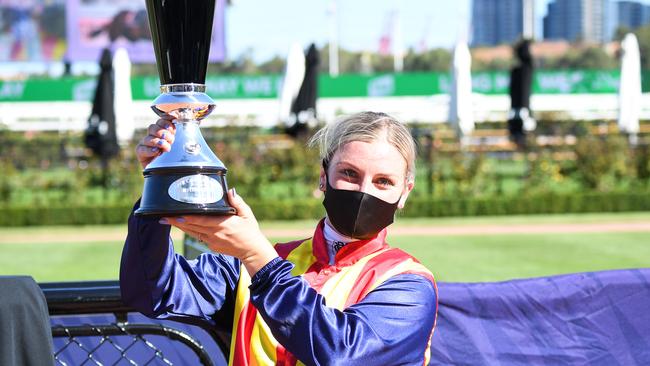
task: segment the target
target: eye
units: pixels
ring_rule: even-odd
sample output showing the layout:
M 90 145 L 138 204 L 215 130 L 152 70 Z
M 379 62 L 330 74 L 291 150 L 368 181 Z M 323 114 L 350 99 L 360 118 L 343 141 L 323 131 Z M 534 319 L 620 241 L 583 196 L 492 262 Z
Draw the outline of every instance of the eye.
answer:
M 381 186 L 387 187 L 390 186 L 394 186 L 394 182 L 391 180 L 387 178 L 378 178 L 375 182 Z
M 349 180 L 350 180 L 357 177 L 358 176 L 356 172 L 357 171 L 355 171 L 351 169 L 342 169 L 341 171 L 340 169 L 340 174 Z

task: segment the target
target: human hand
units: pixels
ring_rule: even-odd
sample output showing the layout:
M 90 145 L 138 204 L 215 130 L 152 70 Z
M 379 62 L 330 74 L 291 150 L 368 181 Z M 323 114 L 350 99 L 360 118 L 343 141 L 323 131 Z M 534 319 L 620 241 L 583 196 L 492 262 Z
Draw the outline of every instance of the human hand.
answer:
M 143 169 L 153 160 L 162 153 L 170 151 L 175 135 L 175 128 L 172 116 L 165 115 L 159 119 L 156 123 L 149 126 L 147 130 L 148 135 L 141 139 L 136 148 L 136 155 Z
M 227 191 L 229 203 L 237 210 L 237 215 L 227 216 L 205 216 L 191 215 L 180 217 L 168 217 L 161 220 L 162 224 L 170 224 L 205 243 L 212 251 L 232 256 L 241 260 L 251 277 L 260 269 L 278 255 L 268 239 L 264 236 L 252 211 L 242 198 L 236 194 L 234 188 Z

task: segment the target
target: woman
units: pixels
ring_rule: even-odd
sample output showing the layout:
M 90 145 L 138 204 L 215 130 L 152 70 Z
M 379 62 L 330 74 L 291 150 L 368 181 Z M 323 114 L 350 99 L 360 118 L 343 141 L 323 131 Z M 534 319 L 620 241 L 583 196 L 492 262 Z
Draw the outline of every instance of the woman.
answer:
M 122 260 L 120 277 L 123 301 L 148 316 L 190 322 L 206 321 L 216 325 L 229 325 L 233 331 L 229 364 L 234 365 L 267 364 L 295 365 L 298 361 L 308 365 L 426 365 L 429 360 L 429 346 L 437 311 L 437 291 L 433 277 L 429 271 L 406 253 L 389 247 L 385 241 L 387 227 L 392 222 L 396 209 L 403 207 L 414 185 L 415 145 L 408 131 L 401 123 L 382 113 L 364 112 L 328 125 L 315 135 L 311 142 L 320 144 L 322 163 L 319 189 L 324 192 L 324 205 L 328 216 L 319 222 L 312 238 L 273 246 L 261 232 L 252 211 L 234 189 L 228 191 L 228 200 L 238 213 L 227 217 L 201 216 L 172 217 L 156 220 L 131 216 Z M 162 151 L 170 151 L 174 129 L 169 121 L 162 119 L 150 128 L 136 150 L 143 168 Z M 174 253 L 169 234 L 171 224 L 206 243 L 215 254 L 203 254 L 197 260 L 189 261 Z

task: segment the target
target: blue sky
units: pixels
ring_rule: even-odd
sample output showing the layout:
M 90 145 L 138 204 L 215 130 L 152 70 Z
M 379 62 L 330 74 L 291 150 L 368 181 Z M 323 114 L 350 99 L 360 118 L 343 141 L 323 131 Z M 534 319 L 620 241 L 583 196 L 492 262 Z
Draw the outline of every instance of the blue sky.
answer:
M 327 12 L 332 0 L 278 0 L 274 1 L 256 0 L 235 0 L 233 5 L 228 10 L 226 21 L 229 57 L 235 57 L 248 49 L 253 50 L 253 56 L 256 60 L 267 59 L 275 54 L 284 55 L 293 41 L 306 46 L 313 41 L 320 45 L 327 42 L 330 24 Z M 399 9 L 404 46 L 418 45 L 426 31 L 430 45 L 452 45 L 460 24 L 459 19 L 469 17 L 469 0 L 451 1 L 437 0 L 338 0 L 339 44 L 343 47 L 356 50 L 377 50 L 389 12 L 394 9 Z M 426 23 L 431 23 L 428 30 Z
M 471 0 L 335 0 L 338 4 L 339 26 L 339 44 L 346 49 L 377 51 L 389 11 L 397 9 L 400 15 L 403 43 L 405 47 L 417 47 L 425 37 L 429 47 L 451 47 L 461 32 L 466 32 L 471 16 Z M 327 43 L 330 22 L 326 11 L 333 0 L 233 0 L 233 4 L 228 11 L 226 22 L 229 58 L 234 58 L 249 50 L 256 61 L 266 60 L 276 54 L 284 56 L 292 42 L 297 42 L 306 47 L 309 43 L 314 42 L 320 45 Z M 541 20 L 546 11 L 546 5 L 551 0 L 536 0 L 537 33 L 541 33 Z M 649 4 L 650 0 L 642 0 Z
M 430 47 L 451 47 L 460 33 L 466 32 L 471 16 L 471 0 L 336 0 L 339 20 L 339 44 L 346 49 L 377 51 L 379 44 L 379 40 L 386 27 L 388 15 L 393 9 L 397 9 L 400 15 L 402 38 L 405 47 L 416 47 L 424 37 Z M 332 0 L 278 0 L 274 1 L 254 0 L 235 0 L 228 12 L 226 21 L 229 56 L 236 57 L 249 49 L 253 51 L 253 57 L 257 60 L 267 59 L 275 54 L 284 54 L 292 42 L 298 42 L 305 46 L 314 40 L 320 46 L 328 41 L 330 22 L 327 12 Z M 547 0 L 538 1 L 537 7 L 541 4 L 541 12 Z

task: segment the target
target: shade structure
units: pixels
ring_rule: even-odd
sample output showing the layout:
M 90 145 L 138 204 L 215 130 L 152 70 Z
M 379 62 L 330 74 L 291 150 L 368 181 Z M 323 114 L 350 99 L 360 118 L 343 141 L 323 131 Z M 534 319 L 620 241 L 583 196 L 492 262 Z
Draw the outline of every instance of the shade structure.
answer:
M 114 82 L 114 100 L 115 120 L 116 136 L 120 145 L 125 145 L 133 138 L 134 132 L 134 124 L 132 104 L 131 75 L 131 63 L 126 49 L 122 48 L 118 48 L 113 56 Z
M 635 134 L 639 132 L 639 118 L 642 93 L 641 84 L 641 78 L 640 55 L 638 42 L 636 36 L 629 32 L 624 38 L 621 44 L 622 57 L 621 58 L 621 73 L 618 97 L 619 97 L 619 103 L 618 124 L 620 131 L 629 134 Z
M 307 130 L 308 125 L 316 125 L 316 106 L 318 94 L 318 72 L 320 61 L 319 53 L 314 44 L 311 44 L 307 50 L 305 56 L 305 71 L 302 83 L 295 99 L 292 104 L 290 121 L 295 122 L 286 129 L 287 133 L 293 136 L 296 136 Z
M 533 74 L 534 68 L 533 57 L 530 50 L 530 41 L 526 40 L 522 40 L 515 45 L 513 51 L 518 63 L 511 71 L 509 89 L 509 94 L 511 101 L 511 109 L 516 110 L 526 109 L 530 112 L 530 100 L 532 88 Z
M 474 129 L 474 123 L 472 99 L 471 57 L 467 44 L 464 42 L 458 42 L 455 46 L 453 54 L 452 71 L 452 81 L 450 87 L 450 96 L 449 113 L 448 122 L 457 130 L 458 134 L 462 137 L 471 133 Z
M 100 71 L 94 96 L 91 114 L 88 121 L 88 126 L 84 133 L 84 139 L 85 145 L 89 148 L 97 155 L 105 159 L 112 157 L 118 154 L 119 148 L 116 135 L 115 121 L 114 94 L 115 96 L 114 74 L 111 51 L 107 48 L 103 50 L 100 60 Z
M 291 109 L 292 105 L 297 97 L 305 75 L 305 58 L 301 46 L 296 43 L 291 45 L 287 58 L 284 76 L 281 89 L 279 103 L 279 120 L 287 126 L 294 124 L 290 122 Z

